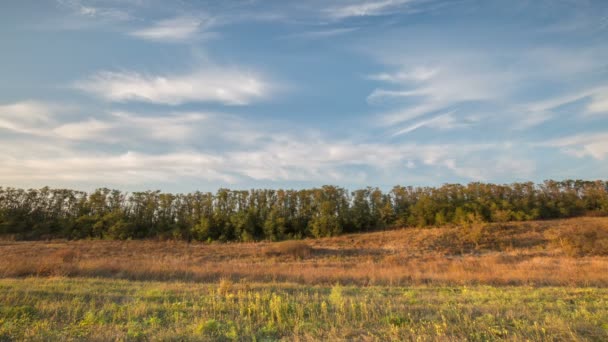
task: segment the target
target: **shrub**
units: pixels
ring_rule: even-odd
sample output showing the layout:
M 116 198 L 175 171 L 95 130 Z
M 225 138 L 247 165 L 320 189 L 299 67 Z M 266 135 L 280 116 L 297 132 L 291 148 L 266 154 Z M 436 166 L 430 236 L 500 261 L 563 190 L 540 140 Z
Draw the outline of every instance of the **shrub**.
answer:
M 39 276 L 68 276 L 75 273 L 78 267 L 77 262 L 80 257 L 80 253 L 76 250 L 72 249 L 60 249 L 55 251 L 46 257 L 40 259 L 38 263 L 36 263 L 34 273 Z
M 198 333 L 204 334 L 212 336 L 217 336 L 220 334 L 221 328 L 221 323 L 214 319 L 210 319 L 198 325 L 197 330 Z
M 76 251 L 72 249 L 61 249 L 56 251 L 51 255 L 49 259 L 51 260 L 55 260 L 59 261 L 63 263 L 71 263 L 75 261 L 79 258 L 79 253 Z
M 550 238 L 553 245 L 559 247 L 567 254 L 571 256 L 600 255 L 608 255 L 608 228 L 603 227 L 596 225 L 587 225 L 581 226 L 570 227 L 559 232 Z
M 267 247 L 263 250 L 263 254 L 267 256 L 290 256 L 296 258 L 302 258 L 311 257 L 313 249 L 309 245 L 304 242 L 300 241 L 287 241 L 285 242 L 275 243 Z

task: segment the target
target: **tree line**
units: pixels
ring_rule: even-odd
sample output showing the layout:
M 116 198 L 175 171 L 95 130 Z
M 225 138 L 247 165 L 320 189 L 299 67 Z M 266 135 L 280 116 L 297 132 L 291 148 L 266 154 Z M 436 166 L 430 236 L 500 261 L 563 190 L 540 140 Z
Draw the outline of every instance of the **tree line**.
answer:
M 55 238 L 78 239 L 140 239 L 151 238 L 205 241 L 243 241 L 297 239 L 308 237 L 323 237 L 395 227 L 421 227 L 450 224 L 464 225 L 476 222 L 501 222 L 574 217 L 584 215 L 608 215 L 608 181 L 549 180 L 540 184 L 526 183 L 501 184 L 471 183 L 466 185 L 448 184 L 438 187 L 395 186 L 389 193 L 370 187 L 350 192 L 343 188 L 329 185 L 318 188 L 299 190 L 272 190 L 268 189 L 240 190 L 219 189 L 216 193 L 206 192 L 175 194 L 152 191 L 127 193 L 105 188 L 98 189 L 91 193 L 66 189 L 19 189 L 0 186 L 0 235 L 21 239 L 44 239 Z

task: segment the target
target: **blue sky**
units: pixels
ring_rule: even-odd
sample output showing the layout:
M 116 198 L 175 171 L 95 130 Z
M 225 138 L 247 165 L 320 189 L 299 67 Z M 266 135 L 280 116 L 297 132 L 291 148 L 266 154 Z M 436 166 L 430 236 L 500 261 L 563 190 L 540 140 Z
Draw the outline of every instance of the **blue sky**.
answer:
M 388 189 L 394 185 L 439 185 L 444 183 L 477 181 L 504 183 L 571 178 L 604 179 L 608 173 L 608 1 L 575 0 L 495 1 L 450 0 L 260 1 L 62 0 L 10 0 L 0 3 L 0 174 L 3 186 L 36 187 L 45 185 L 89 190 L 102 185 L 126 190 L 159 189 L 176 192 L 230 188 L 298 188 L 334 184 L 352 189 L 369 185 Z

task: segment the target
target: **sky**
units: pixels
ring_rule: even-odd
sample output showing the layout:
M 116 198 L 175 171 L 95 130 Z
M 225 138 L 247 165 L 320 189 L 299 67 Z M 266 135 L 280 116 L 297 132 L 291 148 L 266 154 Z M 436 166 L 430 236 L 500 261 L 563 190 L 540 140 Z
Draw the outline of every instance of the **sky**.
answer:
M 91 190 L 101 186 L 131 191 L 154 189 L 173 192 L 214 191 L 219 188 L 305 188 L 331 184 L 353 189 L 369 186 L 389 189 L 394 185 L 437 186 L 445 183 L 542 181 L 546 179 L 605 179 L 608 174 L 608 1 L 574 0 L 309 0 L 305 1 L 237 0 L 210 1 L 118 0 L 3 0 L 0 5 L 0 185 L 26 188 L 46 186 Z

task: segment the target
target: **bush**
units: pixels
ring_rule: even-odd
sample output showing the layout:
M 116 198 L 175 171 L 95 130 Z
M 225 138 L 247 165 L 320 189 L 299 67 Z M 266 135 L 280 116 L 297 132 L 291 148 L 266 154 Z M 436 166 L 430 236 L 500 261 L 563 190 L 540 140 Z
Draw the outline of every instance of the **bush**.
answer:
M 602 255 L 608 255 L 608 228 L 594 225 L 586 225 L 584 226 L 579 226 L 571 227 L 559 232 L 550 238 L 553 245 L 559 247 L 567 254 L 571 256 Z
M 263 254 L 267 256 L 291 256 L 295 258 L 302 258 L 311 257 L 313 249 L 309 245 L 304 242 L 300 241 L 287 241 L 285 242 L 275 243 L 269 246 L 263 250 Z
M 80 256 L 78 252 L 72 249 L 61 249 L 56 251 L 51 255 L 49 259 L 59 261 L 57 262 L 64 263 L 71 263 L 77 260 Z

